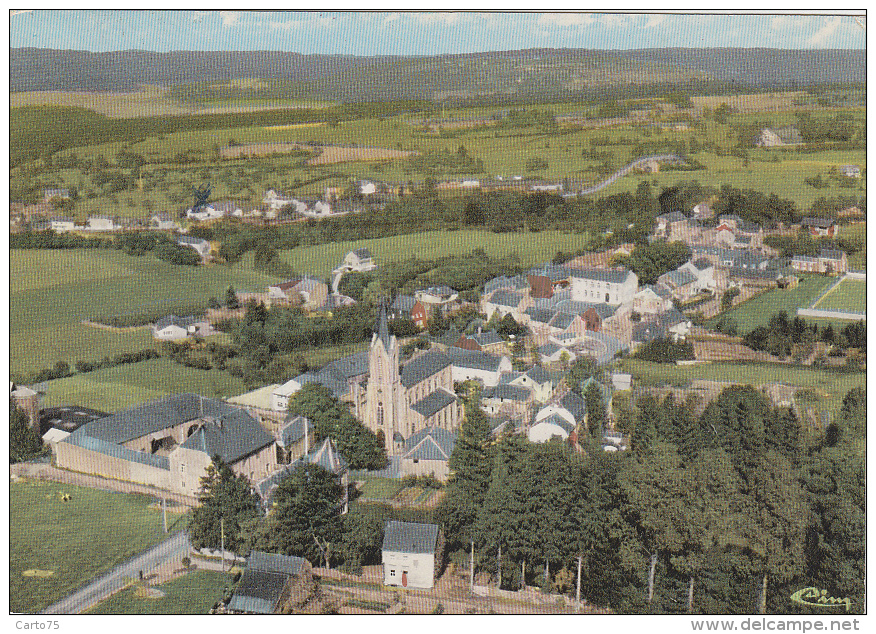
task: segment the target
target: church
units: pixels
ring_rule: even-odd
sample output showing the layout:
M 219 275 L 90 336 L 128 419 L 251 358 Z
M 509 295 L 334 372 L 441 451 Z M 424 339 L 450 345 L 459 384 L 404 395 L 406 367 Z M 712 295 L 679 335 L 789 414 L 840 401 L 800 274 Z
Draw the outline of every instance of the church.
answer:
M 400 360 L 400 348 L 397 338 L 389 332 L 385 307 L 381 307 L 368 354 L 368 376 L 366 390 L 366 405 L 363 418 L 365 425 L 382 439 L 388 455 L 400 453 L 405 449 L 405 441 L 418 431 L 429 428 L 438 428 L 450 431 L 456 430 L 462 421 L 463 408 L 453 389 L 452 360 L 440 351 L 430 350 L 419 353 L 401 367 Z

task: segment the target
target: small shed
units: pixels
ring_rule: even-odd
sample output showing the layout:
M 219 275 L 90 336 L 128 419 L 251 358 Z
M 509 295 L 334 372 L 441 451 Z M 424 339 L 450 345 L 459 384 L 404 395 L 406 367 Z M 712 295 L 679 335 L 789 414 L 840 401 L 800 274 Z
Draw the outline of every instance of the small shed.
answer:
M 227 607 L 229 612 L 243 613 L 270 614 L 279 613 L 290 596 L 293 585 L 300 581 L 306 581 L 310 576 L 310 564 L 303 558 L 253 551 L 248 559 L 245 571 Z
M 386 524 L 382 549 L 382 558 L 384 573 L 384 585 L 428 589 L 433 588 L 440 564 L 442 548 L 440 542 L 439 527 L 435 524 L 428 524 L 394 521 L 390 521 Z

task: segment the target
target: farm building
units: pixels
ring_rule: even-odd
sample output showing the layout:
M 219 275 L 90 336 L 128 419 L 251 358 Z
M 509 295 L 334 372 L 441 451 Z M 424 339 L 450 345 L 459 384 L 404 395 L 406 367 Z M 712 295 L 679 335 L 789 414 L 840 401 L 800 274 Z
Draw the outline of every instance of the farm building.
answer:
M 226 608 L 226 612 L 246 614 L 281 614 L 286 603 L 293 598 L 295 586 L 304 587 L 310 578 L 311 565 L 305 559 L 298 557 L 267 553 L 259 551 L 252 551 L 246 562 L 246 568 L 232 597 Z
M 456 442 L 457 433 L 438 428 L 427 428 L 413 434 L 405 442 L 405 451 L 400 460 L 400 470 L 402 474 L 407 475 L 425 476 L 432 475 L 441 482 L 446 482 L 450 473 L 449 460 Z
M 796 127 L 790 126 L 774 129 L 766 128 L 762 129 L 761 133 L 756 142 L 757 147 L 776 147 L 799 144 L 803 143 L 803 139 Z
M 194 249 L 203 259 L 210 255 L 210 243 L 206 240 L 201 239 L 188 236 L 178 236 L 176 239 L 177 244 Z
M 247 413 L 219 400 L 209 399 L 193 394 L 179 394 L 132 408 L 86 423 L 56 445 L 56 462 L 59 467 L 109 478 L 140 483 L 190 496 L 196 496 L 200 488 L 200 479 L 216 454 L 236 473 L 248 477 L 252 482 L 273 472 L 277 463 L 275 440 Z
M 835 233 L 836 229 L 835 221 L 831 219 L 814 217 L 806 217 L 802 219 L 801 226 L 808 229 L 811 235 L 821 237 L 833 237 Z
M 213 330 L 211 324 L 205 320 L 191 316 L 187 317 L 179 317 L 175 315 L 169 315 L 158 320 L 152 327 L 153 337 L 160 340 L 173 340 L 182 339 L 191 336 L 206 336 L 212 334 Z
M 372 270 L 376 268 L 370 250 L 366 248 L 360 248 L 349 252 L 345 255 L 344 260 L 341 266 L 350 271 L 363 272 Z
M 433 587 L 440 567 L 443 549 L 438 525 L 391 521 L 386 524 L 382 549 L 382 561 L 384 573 L 384 585 L 428 589 Z

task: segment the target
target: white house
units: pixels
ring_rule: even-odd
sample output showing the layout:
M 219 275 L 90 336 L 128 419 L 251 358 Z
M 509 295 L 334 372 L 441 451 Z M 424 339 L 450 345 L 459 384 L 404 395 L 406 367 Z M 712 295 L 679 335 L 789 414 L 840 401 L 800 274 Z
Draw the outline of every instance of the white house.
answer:
M 695 285 L 698 292 L 715 289 L 716 283 L 714 276 L 714 266 L 711 261 L 706 258 L 699 258 L 687 262 L 677 269 L 687 271 L 696 277 Z
M 177 244 L 194 249 L 202 258 L 209 256 L 210 252 L 210 244 L 207 240 L 186 236 L 178 236 L 176 239 Z
M 342 265 L 350 271 L 354 271 L 361 272 L 373 270 L 376 266 L 373 261 L 371 251 L 367 248 L 360 248 L 349 252 L 345 255 L 344 260 Z
M 269 189 L 265 195 L 262 202 L 274 210 L 279 210 L 293 201 L 293 197 L 283 192 L 272 189 Z
M 611 305 L 620 305 L 632 302 L 638 287 L 638 276 L 633 272 L 622 267 L 611 269 L 570 269 L 571 275 L 571 283 L 572 299 L 594 303 L 603 303 Z
M 384 585 L 429 589 L 434 586 L 436 570 L 436 556 L 439 544 L 439 529 L 437 525 L 394 521 L 390 521 L 386 524 L 382 549 L 382 561 L 384 576 Z
M 156 213 L 151 216 L 150 220 L 151 224 L 161 230 L 175 230 L 179 228 L 179 226 L 172 215 L 167 213 Z
M 576 357 L 575 353 L 570 349 L 564 346 L 558 344 L 552 341 L 549 341 L 538 348 L 538 352 L 542 363 L 551 364 L 561 362 L 564 358 L 569 362 L 574 361 Z
M 271 409 L 275 411 L 287 411 L 289 399 L 302 388 L 302 383 L 293 378 L 278 387 L 271 393 L 270 404 Z
M 154 324 L 152 329 L 154 338 L 161 340 L 176 340 L 196 335 L 201 336 L 206 336 L 213 333 L 212 325 L 205 320 L 192 317 L 179 317 L 175 315 L 170 315 L 160 319 Z
M 449 463 L 458 434 L 438 427 L 423 428 L 405 440 L 405 452 L 400 459 L 400 470 L 402 474 L 407 475 L 426 476 L 431 475 L 442 482 L 446 482 L 450 474 Z
M 524 292 L 501 289 L 496 291 L 489 296 L 482 299 L 481 306 L 488 319 L 491 319 L 496 312 L 501 317 L 510 314 L 517 319 L 521 319 L 528 302 L 526 294 Z
M 444 352 L 451 359 L 451 373 L 453 382 L 459 382 L 467 380 L 477 380 L 487 387 L 493 387 L 499 384 L 502 373 L 512 371 L 511 361 L 507 356 L 495 355 L 479 351 L 469 350 L 451 346 Z
M 212 204 L 208 204 L 196 210 L 192 208 L 186 209 L 186 217 L 193 218 L 201 221 L 225 217 L 224 216 L 224 212 L 216 208 Z
M 94 231 L 112 231 L 119 228 L 115 223 L 113 218 L 109 216 L 102 216 L 89 216 L 86 222 L 86 229 Z
M 363 180 L 358 183 L 359 193 L 364 196 L 372 195 L 377 192 L 377 186 L 374 182 L 368 181 Z
M 432 287 L 414 292 L 415 299 L 428 306 L 433 306 L 446 304 L 455 301 L 458 297 L 458 292 L 444 284 L 443 286 Z
M 75 230 L 75 222 L 73 218 L 67 217 L 55 217 L 50 219 L 50 226 L 51 230 L 60 233 L 67 232 Z

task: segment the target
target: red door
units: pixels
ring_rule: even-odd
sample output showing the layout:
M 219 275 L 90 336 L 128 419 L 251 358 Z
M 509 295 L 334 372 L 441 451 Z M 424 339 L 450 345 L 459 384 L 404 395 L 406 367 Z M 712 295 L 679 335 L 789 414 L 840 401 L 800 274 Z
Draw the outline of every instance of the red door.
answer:
M 407 581 L 408 583 L 407 575 L 407 571 L 403 571 L 402 578 L 402 583 L 403 587 L 407 587 Z

